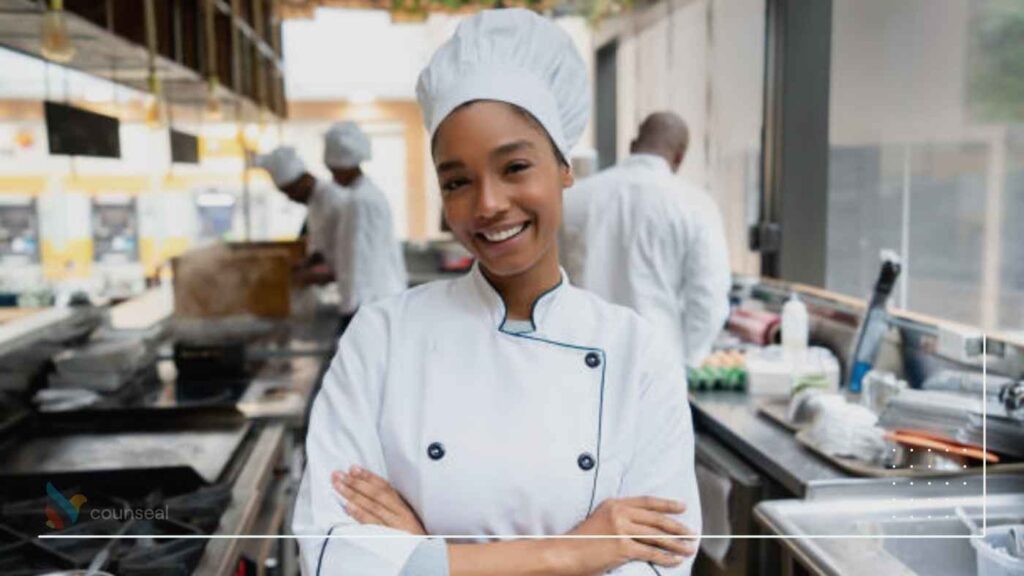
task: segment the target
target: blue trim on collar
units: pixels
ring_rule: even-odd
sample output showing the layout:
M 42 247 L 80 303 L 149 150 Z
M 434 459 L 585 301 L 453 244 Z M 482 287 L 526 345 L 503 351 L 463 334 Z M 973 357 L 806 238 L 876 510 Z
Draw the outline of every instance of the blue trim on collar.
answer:
M 544 298 L 553 293 L 564 284 L 564 279 L 560 278 L 559 282 L 554 286 L 543 292 L 535 299 L 531 306 L 530 316 L 529 321 L 531 326 L 531 330 L 528 333 L 536 332 L 537 328 L 535 320 L 535 311 L 538 304 Z M 509 333 L 504 329 L 505 325 L 508 320 L 507 309 L 502 300 L 502 305 L 504 310 L 504 314 L 501 322 L 498 328 L 502 333 Z M 483 277 L 486 281 L 486 276 Z M 490 286 L 494 289 L 493 285 Z

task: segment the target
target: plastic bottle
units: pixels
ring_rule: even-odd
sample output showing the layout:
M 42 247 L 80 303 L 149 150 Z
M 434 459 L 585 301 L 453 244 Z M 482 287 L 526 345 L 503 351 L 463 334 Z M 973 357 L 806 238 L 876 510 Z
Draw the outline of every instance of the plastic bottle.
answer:
M 852 366 L 848 383 L 848 392 L 853 395 L 859 395 L 862 390 L 862 379 L 872 368 L 882 341 L 889 327 L 889 318 L 887 308 L 887 301 L 901 270 L 900 257 L 891 251 L 883 251 L 881 267 L 868 308 L 859 329 L 852 357 Z
M 809 331 L 808 320 L 808 313 L 806 307 L 799 297 L 794 293 L 782 308 L 782 337 L 783 349 L 786 360 L 796 370 L 804 364 L 808 345 L 808 335 Z

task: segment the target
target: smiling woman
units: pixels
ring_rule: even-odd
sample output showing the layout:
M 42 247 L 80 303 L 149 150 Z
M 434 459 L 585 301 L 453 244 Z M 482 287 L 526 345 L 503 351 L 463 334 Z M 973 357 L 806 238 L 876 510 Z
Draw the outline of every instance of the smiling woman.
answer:
M 420 77 L 417 92 L 431 138 L 445 216 L 457 239 L 477 257 L 477 265 L 463 278 L 427 284 L 361 308 L 342 340 L 312 410 L 306 448 L 308 459 L 293 519 L 307 574 L 426 575 L 495 575 L 688 574 L 701 524 L 695 479 L 693 434 L 682 364 L 638 315 L 570 285 L 559 266 L 556 237 L 561 221 L 563 190 L 574 182 L 564 159 L 581 134 L 589 111 L 589 88 L 584 67 L 569 38 L 553 23 L 525 10 L 484 11 L 464 21 L 452 39 L 438 50 Z
M 492 101 L 474 101 L 458 108 L 442 123 L 435 134 L 434 156 L 442 194 L 445 217 L 456 238 L 476 256 L 487 279 L 504 295 L 514 296 L 512 301 L 506 298 L 509 318 L 528 319 L 530 306 L 540 294 L 556 285 L 561 279 L 558 264 L 556 237 L 561 221 L 562 191 L 574 182 L 569 168 L 558 160 L 558 152 L 541 126 L 526 113 L 511 104 Z M 527 290 L 509 290 L 511 285 L 528 286 Z

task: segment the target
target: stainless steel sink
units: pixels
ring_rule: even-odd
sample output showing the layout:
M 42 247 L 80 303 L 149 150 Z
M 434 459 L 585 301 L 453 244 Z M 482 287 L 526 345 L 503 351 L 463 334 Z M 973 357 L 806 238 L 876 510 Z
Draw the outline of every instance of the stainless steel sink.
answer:
M 788 500 L 761 502 L 756 509 L 757 520 L 778 535 L 793 536 L 782 541 L 809 568 L 820 574 L 913 574 L 925 576 L 963 576 L 975 573 L 976 560 L 971 538 L 987 518 L 987 526 L 1024 522 L 1024 477 L 989 477 L 987 496 L 965 491 L 962 478 L 948 485 L 941 479 L 912 491 L 908 481 L 876 480 L 841 481 L 810 491 L 807 500 Z M 981 477 L 969 480 L 968 488 L 981 488 Z
M 969 540 L 971 531 L 961 519 L 943 519 L 930 521 L 900 520 L 882 523 L 881 532 L 884 536 L 905 535 L 958 535 L 960 539 L 927 539 L 881 538 L 883 550 L 915 573 L 940 576 L 947 574 L 951 576 L 974 574 L 976 565 L 975 552 Z

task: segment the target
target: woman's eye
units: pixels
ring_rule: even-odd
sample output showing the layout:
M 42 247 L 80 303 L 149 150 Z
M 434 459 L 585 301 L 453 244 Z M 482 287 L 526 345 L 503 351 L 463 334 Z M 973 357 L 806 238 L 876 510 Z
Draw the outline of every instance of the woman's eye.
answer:
M 442 183 L 442 191 L 447 192 L 451 192 L 456 190 L 460 188 L 468 183 L 468 179 L 462 178 L 455 178 Z
M 527 170 L 532 166 L 527 162 L 519 161 L 511 163 L 507 166 L 505 170 L 506 174 L 513 174 L 521 172 Z

